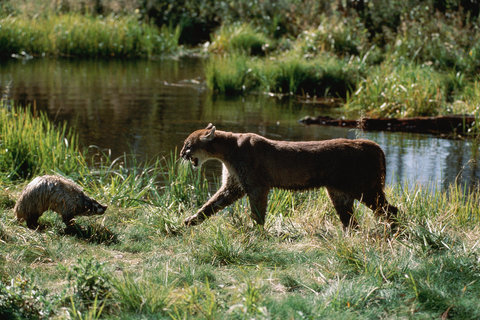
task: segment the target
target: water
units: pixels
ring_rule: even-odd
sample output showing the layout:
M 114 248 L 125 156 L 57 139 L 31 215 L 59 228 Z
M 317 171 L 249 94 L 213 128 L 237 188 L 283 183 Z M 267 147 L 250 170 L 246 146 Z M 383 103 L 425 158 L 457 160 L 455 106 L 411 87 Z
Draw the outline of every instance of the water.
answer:
M 142 160 L 166 156 L 172 152 L 179 151 L 186 136 L 194 130 L 205 127 L 211 121 L 219 130 L 242 132 L 255 132 L 273 139 L 296 140 L 317 140 L 341 137 L 353 138 L 358 136 L 374 140 L 385 150 L 387 161 L 387 183 L 418 184 L 445 189 L 454 181 L 470 187 L 478 185 L 480 177 L 478 146 L 470 141 L 450 140 L 427 135 L 379 132 L 360 132 L 356 130 L 335 127 L 303 126 L 297 120 L 307 115 L 335 114 L 334 110 L 302 104 L 292 99 L 282 100 L 262 95 L 252 95 L 231 99 L 212 96 L 205 86 L 203 61 L 199 59 L 191 59 L 156 61 L 78 61 L 37 59 L 28 61 L 11 60 L 0 62 L 0 92 L 3 97 L 45 112 L 56 122 L 66 121 L 78 132 L 80 144 L 84 146 L 94 145 L 104 149 L 110 149 L 113 156 L 132 153 Z

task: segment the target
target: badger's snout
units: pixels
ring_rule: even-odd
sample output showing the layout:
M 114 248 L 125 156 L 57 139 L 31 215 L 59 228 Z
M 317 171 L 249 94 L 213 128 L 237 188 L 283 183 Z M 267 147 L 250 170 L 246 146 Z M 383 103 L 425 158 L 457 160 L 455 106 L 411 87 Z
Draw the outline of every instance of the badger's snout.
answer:
M 106 212 L 104 211 L 106 211 L 108 207 L 100 204 L 98 203 L 94 205 L 95 211 L 98 214 L 102 214 Z

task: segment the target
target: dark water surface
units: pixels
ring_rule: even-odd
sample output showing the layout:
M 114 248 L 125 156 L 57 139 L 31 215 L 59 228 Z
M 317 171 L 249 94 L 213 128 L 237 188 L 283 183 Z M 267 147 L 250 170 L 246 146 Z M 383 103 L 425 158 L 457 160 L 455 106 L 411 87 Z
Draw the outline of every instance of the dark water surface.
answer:
M 94 145 L 111 150 L 114 156 L 132 152 L 142 160 L 160 156 L 167 156 L 176 149 L 180 149 L 183 141 L 189 133 L 212 122 L 222 131 L 253 132 L 275 139 L 296 140 L 317 140 L 340 137 L 362 137 L 374 140 L 382 146 L 387 156 L 387 183 L 397 182 L 433 186 L 444 188 L 455 181 L 468 186 L 477 186 L 480 176 L 478 146 L 470 141 L 449 140 L 427 135 L 378 132 L 360 132 L 356 130 L 332 127 L 303 126 L 297 120 L 307 115 L 318 115 L 333 112 L 329 110 L 302 104 L 293 100 L 283 101 L 262 95 L 256 95 L 231 99 L 213 96 L 206 88 L 204 81 L 204 68 L 202 60 L 192 59 L 157 61 L 78 61 L 37 59 L 23 62 L 14 60 L 0 62 L 0 92 L 3 97 L 46 112 L 53 121 L 66 121 L 75 128 L 82 146 Z

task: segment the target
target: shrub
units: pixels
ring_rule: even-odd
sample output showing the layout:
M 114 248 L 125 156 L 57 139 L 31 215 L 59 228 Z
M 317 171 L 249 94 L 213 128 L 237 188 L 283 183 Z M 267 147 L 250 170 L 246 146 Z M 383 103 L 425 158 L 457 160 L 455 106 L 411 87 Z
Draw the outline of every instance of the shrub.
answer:
M 359 55 L 361 53 L 366 51 L 370 46 L 368 43 L 367 31 L 357 17 L 341 17 L 338 15 L 333 14 L 329 16 L 322 15 L 321 22 L 315 29 L 306 30 L 301 33 L 296 41 L 299 43 L 302 53 L 306 54 L 315 55 L 322 52 L 327 51 L 337 54 L 339 56 Z
M 451 70 L 465 72 L 468 74 L 476 74 L 480 65 L 478 58 L 478 42 L 471 40 L 477 37 L 478 31 L 476 28 L 464 23 L 463 18 L 460 14 L 449 14 L 448 20 L 437 12 L 432 20 L 432 12 L 426 8 L 421 6 L 415 8 L 405 15 L 398 33 L 389 46 L 389 52 L 396 60 L 403 60 L 407 59 L 420 64 L 425 64 L 434 66 L 437 70 Z
M 0 318 L 5 319 L 48 319 L 53 311 L 53 303 L 48 298 L 47 290 L 42 290 L 33 283 L 33 280 L 22 276 L 19 276 L 11 280 L 9 285 L 0 280 Z
M 379 67 L 374 69 L 368 76 L 359 83 L 357 91 L 347 99 L 346 108 L 349 109 L 360 110 L 371 116 L 400 117 L 431 115 L 436 115 L 446 109 L 446 95 L 443 76 L 435 71 L 430 67 L 410 64 L 397 66 L 390 63 L 386 63 Z
M 269 41 L 263 33 L 256 31 L 250 24 L 236 25 L 230 26 L 222 26 L 213 38 L 212 44 L 208 49 L 216 53 L 236 53 L 250 55 L 261 55 L 265 54 L 266 47 L 269 45 Z
M 111 280 L 109 275 L 105 270 L 103 264 L 91 258 L 79 258 L 73 267 L 67 270 L 67 278 L 71 283 L 73 287 L 75 296 L 83 303 L 87 305 L 91 305 L 96 301 L 103 301 L 111 291 Z

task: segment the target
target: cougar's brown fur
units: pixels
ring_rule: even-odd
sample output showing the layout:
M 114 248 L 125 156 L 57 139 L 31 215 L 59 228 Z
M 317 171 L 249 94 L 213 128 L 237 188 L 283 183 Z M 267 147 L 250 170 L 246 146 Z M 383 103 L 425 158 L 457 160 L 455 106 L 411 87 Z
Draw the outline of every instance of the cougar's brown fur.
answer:
M 345 228 L 357 225 L 356 220 L 352 217 L 354 200 L 359 200 L 378 214 L 384 214 L 391 221 L 399 210 L 387 202 L 384 192 L 386 170 L 384 153 L 377 143 L 367 140 L 336 139 L 321 141 L 306 141 L 296 142 L 271 140 L 253 133 L 235 133 L 216 130 L 215 126 L 209 124 L 206 129 L 195 131 L 188 136 L 180 153 L 183 159 L 191 162 L 194 167 L 200 167 L 202 163 L 210 159 L 217 159 L 223 163 L 222 186 L 195 214 L 184 221 L 186 225 L 198 224 L 211 215 L 229 205 L 246 194 L 249 198 L 251 206 L 251 217 L 259 224 L 264 224 L 265 220 L 268 193 L 271 188 L 279 188 L 293 190 L 302 190 L 322 187 L 326 187 L 330 198 Z

